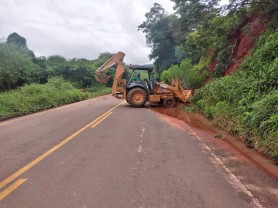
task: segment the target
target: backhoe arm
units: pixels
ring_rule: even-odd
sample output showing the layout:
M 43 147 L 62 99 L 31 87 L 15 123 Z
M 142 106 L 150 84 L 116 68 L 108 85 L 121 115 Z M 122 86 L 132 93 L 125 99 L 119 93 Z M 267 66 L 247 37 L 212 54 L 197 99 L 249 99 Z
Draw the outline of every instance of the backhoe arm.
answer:
M 96 71 L 95 77 L 97 81 L 102 83 L 106 83 L 111 76 L 104 75 L 103 73 L 111 67 L 115 65 L 117 65 L 115 76 L 113 83 L 112 90 L 112 94 L 115 96 L 118 90 L 117 91 L 117 87 L 120 81 L 122 76 L 125 71 L 125 68 L 123 64 L 123 60 L 125 55 L 123 52 L 119 52 L 116 54 L 110 59 L 105 63 L 98 69 Z

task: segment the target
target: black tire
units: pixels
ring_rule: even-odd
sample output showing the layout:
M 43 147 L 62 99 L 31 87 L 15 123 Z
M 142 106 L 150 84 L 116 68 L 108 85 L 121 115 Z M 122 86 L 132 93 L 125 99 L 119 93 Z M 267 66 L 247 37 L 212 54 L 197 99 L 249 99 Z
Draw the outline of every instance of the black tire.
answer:
M 131 105 L 131 104 L 128 99 L 127 97 L 126 99 L 127 103 Z
M 126 99 L 129 104 L 134 107 L 143 107 L 145 104 L 147 100 L 147 95 L 146 91 L 141 88 L 136 87 L 136 88 L 131 89 L 127 94 L 127 99 Z
M 176 102 L 175 98 L 171 97 L 167 97 L 169 98 L 165 98 L 163 101 L 163 106 L 167 108 L 170 108 L 175 107 L 176 103 Z

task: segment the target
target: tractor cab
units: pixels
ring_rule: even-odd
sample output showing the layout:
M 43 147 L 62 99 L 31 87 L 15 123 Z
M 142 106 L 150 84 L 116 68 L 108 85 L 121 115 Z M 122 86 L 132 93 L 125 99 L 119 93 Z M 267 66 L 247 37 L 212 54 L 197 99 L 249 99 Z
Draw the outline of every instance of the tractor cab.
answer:
M 129 68 L 130 70 L 131 68 L 132 72 L 128 80 L 127 85 L 127 91 L 132 88 L 137 87 L 143 88 L 144 90 L 150 94 L 153 94 L 154 92 L 154 83 L 155 85 L 154 76 L 154 67 L 151 65 L 130 65 Z M 147 72 L 148 76 L 148 78 L 146 78 L 142 79 L 142 77 L 138 78 L 138 72 L 140 76 L 140 71 L 145 72 Z M 134 80 L 135 78 L 135 82 Z

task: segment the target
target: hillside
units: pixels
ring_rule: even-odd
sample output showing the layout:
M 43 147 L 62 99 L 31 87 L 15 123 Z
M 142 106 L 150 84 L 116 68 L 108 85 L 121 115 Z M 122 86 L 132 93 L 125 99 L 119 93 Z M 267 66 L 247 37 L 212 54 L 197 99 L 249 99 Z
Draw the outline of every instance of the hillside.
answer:
M 267 27 L 271 22 L 265 14 L 260 14 L 254 13 L 243 20 L 236 32 L 232 35 L 230 41 L 232 50 L 224 60 L 227 66 L 223 68 L 225 77 L 216 79 L 209 77 L 205 86 L 198 90 L 192 100 L 195 110 L 201 111 L 207 116 L 213 119 L 214 123 L 242 139 L 248 147 L 256 149 L 273 159 L 276 164 L 278 160 L 278 79 L 278 33 L 276 28 Z M 207 69 L 212 76 L 219 69 L 217 60 L 213 60 Z
M 251 55 L 253 47 L 258 39 L 261 35 L 266 30 L 267 26 L 267 16 L 262 13 L 258 14 L 254 13 L 242 20 L 238 26 L 228 37 L 230 45 L 230 50 L 229 55 L 225 61 L 226 64 L 225 69 L 224 76 L 228 75 L 237 70 L 240 66 L 246 57 Z M 216 69 L 218 62 L 215 57 L 211 62 L 207 69 L 212 74 Z M 210 55 L 213 57 L 213 54 Z
M 201 112 L 212 120 L 215 124 L 240 138 L 248 147 L 256 149 L 278 164 L 278 32 L 277 28 L 278 6 L 275 1 L 231 1 L 227 7 L 217 7 L 216 1 L 181 1 L 175 1 L 176 13 L 171 15 L 166 14 L 160 5 L 154 5 L 150 12 L 146 14 L 147 19 L 139 28 L 146 34 L 147 42 L 152 49 L 150 57 L 154 59 L 156 66 L 162 70 L 161 78 L 166 82 L 174 78 L 179 78 L 191 89 L 195 90 L 195 94 L 191 100 L 191 104 L 185 110 Z M 173 49 L 172 56 L 169 51 L 162 50 L 165 46 L 163 39 L 167 39 Z M 173 24 L 177 26 L 174 30 Z

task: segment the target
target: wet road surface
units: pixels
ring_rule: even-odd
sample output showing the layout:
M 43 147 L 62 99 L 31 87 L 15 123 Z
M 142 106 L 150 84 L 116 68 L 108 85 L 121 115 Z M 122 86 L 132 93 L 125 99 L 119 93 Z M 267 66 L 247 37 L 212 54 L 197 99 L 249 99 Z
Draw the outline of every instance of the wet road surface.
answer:
M 221 207 L 276 207 L 277 181 L 258 169 L 253 173 L 258 179 L 267 177 L 267 181 L 259 180 L 260 184 L 245 184 L 243 178 L 234 173 L 238 170 L 231 170 L 220 156 L 186 125 L 166 116 L 161 115 L 147 108 L 132 108 L 125 103 L 110 96 L 105 96 L 7 121 L 0 122 L 0 208 L 7 208 L 28 207 L 41 208 L 47 207 L 56 208 L 66 207 L 131 208 L 164 207 L 168 208 Z M 266 186 L 270 191 L 261 195 L 253 193 L 247 185 L 254 187 Z

